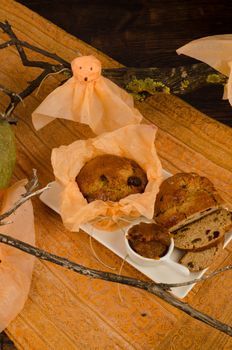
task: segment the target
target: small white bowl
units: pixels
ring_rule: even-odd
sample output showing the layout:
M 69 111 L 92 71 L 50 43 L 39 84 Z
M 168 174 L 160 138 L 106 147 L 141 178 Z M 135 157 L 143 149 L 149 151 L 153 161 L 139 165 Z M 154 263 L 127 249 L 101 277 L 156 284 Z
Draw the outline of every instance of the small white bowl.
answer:
M 135 263 L 141 266 L 154 267 L 158 266 L 160 264 L 167 264 L 176 271 L 177 271 L 187 276 L 191 273 L 190 272 L 188 268 L 172 260 L 170 257 L 174 249 L 174 242 L 173 238 L 171 238 L 171 242 L 168 250 L 166 254 L 158 259 L 147 258 L 142 256 L 134 251 L 131 247 L 128 240 L 127 236 L 127 232 L 124 237 L 125 244 L 127 253 L 131 260 Z

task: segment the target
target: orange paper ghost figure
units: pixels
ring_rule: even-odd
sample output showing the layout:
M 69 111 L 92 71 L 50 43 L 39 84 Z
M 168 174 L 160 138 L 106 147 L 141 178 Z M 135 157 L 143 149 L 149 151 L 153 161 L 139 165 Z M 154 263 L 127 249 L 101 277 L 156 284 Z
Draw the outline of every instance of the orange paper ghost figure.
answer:
M 138 124 L 142 121 L 142 116 L 138 110 L 134 108 L 133 97 L 126 92 L 111 81 L 101 75 L 101 64 L 99 60 L 93 56 L 82 56 L 73 60 L 71 64 L 73 75 L 67 82 L 53 91 L 38 107 L 32 114 L 32 120 L 34 125 L 37 130 L 41 128 L 50 122 L 55 118 L 62 118 L 78 122 L 89 125 L 92 130 L 97 134 L 117 129 L 130 124 Z

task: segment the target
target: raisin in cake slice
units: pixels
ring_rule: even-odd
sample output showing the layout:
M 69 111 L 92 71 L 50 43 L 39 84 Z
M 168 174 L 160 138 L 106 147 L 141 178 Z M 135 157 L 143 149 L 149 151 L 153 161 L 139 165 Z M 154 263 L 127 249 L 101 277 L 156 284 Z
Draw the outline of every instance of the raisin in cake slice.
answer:
M 224 208 L 220 208 L 212 213 L 182 227 L 172 232 L 175 244 L 175 247 L 184 250 L 201 250 L 213 245 L 222 240 L 226 232 L 228 232 L 232 226 L 232 213 Z

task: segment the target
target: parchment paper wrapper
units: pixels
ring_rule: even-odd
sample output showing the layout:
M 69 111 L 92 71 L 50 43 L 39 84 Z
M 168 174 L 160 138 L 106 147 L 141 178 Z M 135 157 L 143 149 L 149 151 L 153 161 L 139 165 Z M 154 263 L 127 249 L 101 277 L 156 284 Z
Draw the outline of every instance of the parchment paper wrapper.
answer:
M 140 216 L 144 216 L 151 220 L 153 216 L 155 199 L 162 179 L 162 170 L 160 161 L 157 155 L 154 143 L 157 127 L 146 125 L 130 125 L 110 133 L 106 133 L 92 139 L 76 141 L 68 146 L 62 146 L 52 151 L 52 164 L 56 180 L 62 185 L 63 189 L 60 201 L 60 210 L 63 221 L 66 227 L 72 231 L 78 231 L 81 224 L 87 223 L 93 221 L 95 227 L 108 231 L 114 230 L 125 225 L 123 218 L 128 219 L 136 218 Z M 126 197 L 117 202 L 106 202 L 99 200 L 88 203 L 80 191 L 75 179 L 77 175 L 86 162 L 102 154 L 112 154 L 133 159 L 146 171 L 148 182 L 144 193 L 140 194 L 133 194 Z
M 211 66 L 216 70 L 225 75 L 229 78 L 228 83 L 225 85 L 223 99 L 228 99 L 232 106 L 232 34 L 226 34 L 224 35 L 217 35 L 205 37 L 195 40 L 194 40 L 178 49 L 177 52 L 179 54 L 183 54 L 199 60 Z
M 134 104 L 132 96 L 108 79 L 101 75 L 101 62 L 93 56 L 82 56 L 73 60 L 71 64 L 73 73 L 73 77 L 61 86 L 56 89 L 50 94 L 45 99 L 32 114 L 32 119 L 34 126 L 37 130 L 49 123 L 55 118 L 62 118 L 90 125 L 89 126 L 97 135 L 107 131 L 111 131 L 130 124 L 138 124 L 142 120 L 142 116 L 137 109 L 134 108 Z
M 27 299 L 30 287 L 34 261 L 34 257 L 12 247 L 0 243 L 0 281 L 0 332 L 8 326 L 9 324 L 17 315 L 22 310 Z M 0 233 L 6 234 L 30 244 L 34 245 L 35 241 L 34 218 L 32 205 L 30 201 L 26 201 L 16 212 L 6 219 L 6 221 L 14 221 L 11 223 L 0 227 Z M 25 191 L 24 185 L 27 181 L 20 181 L 8 189 L 4 197 L 1 213 L 5 212 L 8 209 L 16 202 Z

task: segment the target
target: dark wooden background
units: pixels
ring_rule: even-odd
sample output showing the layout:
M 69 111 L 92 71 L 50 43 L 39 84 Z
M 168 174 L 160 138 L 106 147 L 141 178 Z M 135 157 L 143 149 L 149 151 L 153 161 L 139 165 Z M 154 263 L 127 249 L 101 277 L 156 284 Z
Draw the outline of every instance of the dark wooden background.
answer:
M 196 62 L 192 59 L 182 56 L 178 56 L 175 52 L 177 48 L 194 39 L 210 35 L 232 33 L 232 0 L 159 0 L 155 1 L 137 0 L 107 0 L 18 0 L 22 3 L 64 29 L 68 32 L 97 48 L 127 66 L 147 67 L 152 66 L 176 66 Z M 205 113 L 228 125 L 232 126 L 232 109 L 228 102 L 222 100 L 222 87 L 211 86 L 200 90 L 183 97 L 186 101 Z
M 111 0 L 18 0 L 23 4 L 64 29 L 127 66 L 142 67 L 156 66 L 160 67 L 167 66 L 171 67 L 196 62 L 189 58 L 177 55 L 175 50 L 186 43 L 194 39 L 210 35 L 232 33 L 232 0 L 198 0 L 164 0 L 151 1 L 141 0 L 128 1 L 119 0 L 115 1 Z M 232 127 L 232 109 L 228 102 L 221 99 L 223 91 L 222 87 L 211 86 L 181 97 L 195 107 L 212 117 Z M 0 350 L 14 349 L 5 337 L 0 334 Z

